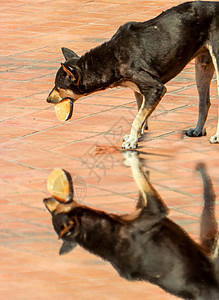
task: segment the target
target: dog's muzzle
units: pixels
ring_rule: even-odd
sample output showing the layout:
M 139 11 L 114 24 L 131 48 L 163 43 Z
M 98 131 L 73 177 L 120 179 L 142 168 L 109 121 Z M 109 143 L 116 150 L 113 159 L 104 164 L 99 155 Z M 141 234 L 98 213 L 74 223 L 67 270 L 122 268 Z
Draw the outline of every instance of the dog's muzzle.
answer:
M 48 103 L 52 103 L 52 102 L 49 96 L 48 96 L 46 100 Z
M 60 97 L 59 92 L 53 88 L 51 92 L 50 91 L 49 95 L 46 100 L 49 104 L 50 103 L 56 104 L 62 100 L 62 97 Z

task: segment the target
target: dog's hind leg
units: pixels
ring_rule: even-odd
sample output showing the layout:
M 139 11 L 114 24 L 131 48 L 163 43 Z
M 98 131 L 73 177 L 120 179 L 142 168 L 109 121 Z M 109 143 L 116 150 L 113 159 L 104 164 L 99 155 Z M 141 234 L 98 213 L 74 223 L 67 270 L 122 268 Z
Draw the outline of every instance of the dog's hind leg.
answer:
M 216 73 L 217 84 L 218 94 L 218 99 L 219 97 L 219 41 L 219 36 L 216 36 L 216 34 L 213 38 L 215 42 L 214 42 L 212 46 L 210 45 L 208 45 L 210 53 L 212 58 Z M 210 143 L 219 143 L 219 105 L 218 108 L 218 121 L 216 134 L 210 138 Z
M 214 72 L 214 66 L 210 55 L 208 50 L 206 48 L 206 52 L 200 54 L 195 60 L 196 82 L 197 87 L 199 95 L 199 115 L 197 124 L 195 129 L 192 128 L 185 132 L 187 136 L 196 137 L 206 135 L 206 132 L 204 128 L 203 129 L 207 117 L 210 106 L 210 95 L 209 93 L 211 80 L 213 76 Z
M 218 234 L 218 227 L 216 219 L 215 210 L 215 198 L 216 198 L 211 179 L 207 173 L 206 168 L 204 164 L 200 163 L 201 164 L 198 164 L 196 168 L 200 173 L 202 177 L 203 182 L 204 194 L 204 205 L 201 218 L 200 231 L 200 238 L 201 244 L 205 251 L 209 256 L 214 256 L 214 254 L 216 250 Z

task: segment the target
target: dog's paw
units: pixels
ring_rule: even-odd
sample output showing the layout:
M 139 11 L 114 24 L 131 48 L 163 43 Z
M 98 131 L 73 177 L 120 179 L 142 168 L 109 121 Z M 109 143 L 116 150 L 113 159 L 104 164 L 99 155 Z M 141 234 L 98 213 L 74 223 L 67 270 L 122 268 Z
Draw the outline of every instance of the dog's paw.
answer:
M 195 137 L 206 136 L 206 129 L 202 129 L 202 130 L 201 132 L 196 130 L 197 129 L 189 128 L 191 129 L 187 130 L 183 133 L 186 133 L 184 134 L 190 137 Z
M 213 144 L 219 143 L 219 137 L 216 133 L 216 135 L 212 136 L 209 140 L 210 143 Z
M 137 147 L 137 140 L 135 139 L 131 139 L 129 138 L 128 140 L 124 141 L 122 145 L 122 149 L 128 149 L 126 150 L 132 149 L 136 149 Z
M 128 151 L 123 151 L 122 153 L 124 158 L 124 162 L 123 162 L 125 166 L 130 167 L 134 164 L 139 163 L 138 152 L 135 150 L 126 150 Z
M 124 137 L 123 135 L 123 140 L 124 142 L 129 140 L 130 135 L 125 135 Z
M 134 150 L 126 150 L 128 151 L 123 151 L 122 153 L 124 158 L 124 162 L 122 163 L 126 164 L 124 165 L 130 167 L 132 164 L 134 160 L 138 160 L 138 152 Z
M 206 165 L 203 163 L 201 162 L 197 164 L 195 170 L 201 172 L 204 170 L 206 170 Z

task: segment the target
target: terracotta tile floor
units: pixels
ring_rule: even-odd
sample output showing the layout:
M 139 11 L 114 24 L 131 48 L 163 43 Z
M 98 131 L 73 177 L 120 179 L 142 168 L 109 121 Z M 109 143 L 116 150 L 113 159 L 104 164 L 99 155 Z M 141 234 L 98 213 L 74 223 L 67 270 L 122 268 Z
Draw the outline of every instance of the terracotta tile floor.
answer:
M 177 299 L 155 286 L 143 282 L 131 283 L 122 279 L 108 263 L 78 247 L 71 253 L 61 258 L 58 254 L 60 244 L 52 228 L 50 217 L 43 205 L 42 199 L 48 195 L 46 184 L 47 176 L 54 167 L 61 167 L 67 169 L 77 178 L 83 178 L 83 184 L 79 186 L 76 195 L 77 201 L 113 212 L 130 212 L 134 209 L 137 189 L 131 177 L 131 171 L 123 165 L 121 152 L 115 151 L 115 147 L 121 147 L 121 137 L 128 132 L 136 110 L 133 94 L 129 89 L 107 90 L 79 100 L 75 107 L 72 119 L 64 124 L 57 120 L 52 106 L 45 101 L 49 91 L 53 86 L 55 73 L 63 59 L 60 49 L 63 46 L 69 47 L 81 54 L 111 37 L 119 25 L 130 20 L 142 21 L 154 17 L 162 11 L 183 1 L 111 0 L 80 1 L 34 0 L 2 0 L 0 10 L 0 155 L 0 284 L 0 299 L 94 299 L 101 300 L 120 299 Z M 206 126 L 207 136 L 196 139 L 182 137 L 182 130 L 193 127 L 197 121 L 198 98 L 194 80 L 194 62 L 191 62 L 184 71 L 167 85 L 168 92 L 150 119 L 150 129 L 139 146 L 147 168 L 151 171 L 152 181 L 170 208 L 170 216 L 188 231 L 191 236 L 198 240 L 199 232 L 199 221 L 202 205 L 202 193 L 201 180 L 193 170 L 197 162 L 202 161 L 206 163 L 214 184 L 216 194 L 219 195 L 219 145 L 210 145 L 208 139 L 216 131 L 218 98 L 215 77 L 211 84 L 212 104 Z

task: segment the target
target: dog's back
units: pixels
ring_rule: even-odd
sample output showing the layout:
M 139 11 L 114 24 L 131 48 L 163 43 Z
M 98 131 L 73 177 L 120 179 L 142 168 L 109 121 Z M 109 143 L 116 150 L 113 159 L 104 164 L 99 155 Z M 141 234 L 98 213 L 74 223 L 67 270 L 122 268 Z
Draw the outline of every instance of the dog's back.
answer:
M 210 39 L 210 33 L 216 21 L 219 23 L 219 2 L 198 1 L 196 2 L 187 2 L 167 10 L 154 19 L 144 22 L 129 22 L 121 26 L 117 32 L 109 42 L 113 47 L 115 44 L 115 55 L 120 63 L 127 63 L 126 58 L 132 57 L 131 62 L 127 66 L 127 70 L 122 70 L 122 75 L 127 76 L 124 71 L 130 72 L 130 64 L 132 69 L 147 72 L 158 78 L 164 84 L 177 75 L 188 63 L 194 56 L 197 51 Z
M 199 116 L 196 128 L 187 130 L 186 135 L 195 137 L 205 135 L 204 125 L 206 121 L 210 104 L 210 97 L 209 92 L 211 80 L 216 69 L 219 93 L 219 47 L 218 43 L 219 35 L 219 2 L 199 1 L 185 3 L 174 7 L 164 12 L 154 19 L 144 22 L 129 22 L 120 27 L 113 37 L 108 41 L 84 54 L 80 57 L 71 50 L 63 48 L 66 61 L 58 71 L 56 77 L 55 86 L 47 98 L 47 102 L 56 103 L 67 97 L 75 101 L 96 91 L 118 86 L 129 87 L 134 90 L 139 112 L 134 121 L 129 135 L 124 136 L 122 149 L 133 149 L 137 147 L 139 135 L 143 134 L 148 119 L 166 92 L 164 84 L 179 74 L 192 59 L 196 57 L 196 83 L 199 94 Z M 216 134 L 209 139 L 211 143 L 219 143 L 219 121 Z
M 121 276 L 129 280 L 145 280 L 154 283 L 172 294 L 179 296 L 185 299 L 200 299 L 201 295 L 207 294 L 209 298 L 206 297 L 202 299 L 217 299 L 215 295 L 219 296 L 219 290 L 218 283 L 215 276 L 215 271 L 213 263 L 206 256 L 204 252 L 199 245 L 192 240 L 182 228 L 168 218 L 165 218 L 156 224 L 156 216 L 153 217 L 145 208 L 138 220 L 127 226 L 121 227 L 119 234 L 113 246 L 113 255 L 109 260 L 117 270 Z

